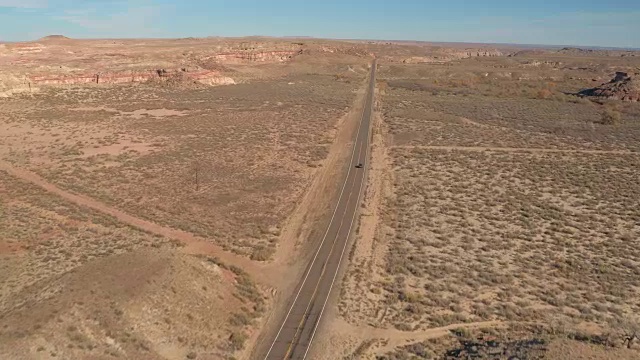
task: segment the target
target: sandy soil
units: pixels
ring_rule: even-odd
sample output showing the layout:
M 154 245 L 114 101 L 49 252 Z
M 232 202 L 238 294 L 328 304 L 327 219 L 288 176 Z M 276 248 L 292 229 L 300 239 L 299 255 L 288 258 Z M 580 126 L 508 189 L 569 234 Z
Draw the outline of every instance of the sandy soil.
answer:
M 360 229 L 335 315 L 324 331 L 324 346 L 336 352 L 316 352 L 316 358 L 378 358 L 382 359 L 427 358 L 419 354 L 425 340 L 434 341 L 429 354 L 442 354 L 455 344 L 449 342 L 452 330 L 474 331 L 480 329 L 504 336 L 515 336 L 511 324 L 537 324 L 538 329 L 518 336 L 542 337 L 552 345 L 544 350 L 547 359 L 596 358 L 603 356 L 637 357 L 637 344 L 629 353 L 621 348 L 624 329 L 615 319 L 634 317 L 637 292 L 620 292 L 624 284 L 601 286 L 584 266 L 572 263 L 562 270 L 545 270 L 545 265 L 566 257 L 587 257 L 591 263 L 624 263 L 636 269 L 637 255 L 621 251 L 634 246 L 638 229 L 632 219 L 637 218 L 634 202 L 625 201 L 612 193 L 634 194 L 638 189 L 630 179 L 637 175 L 640 114 L 636 103 L 616 104 L 626 120 L 617 126 L 598 126 L 598 106 L 590 102 L 575 102 L 558 94 L 554 101 L 519 88 L 542 85 L 543 71 L 527 73 L 528 83 L 519 85 L 506 77 L 492 79 L 492 88 L 473 78 L 483 62 L 461 62 L 448 67 L 381 64 L 379 91 L 379 136 L 374 137 L 371 174 Z M 516 235 L 523 228 L 513 216 L 538 203 L 559 209 L 556 216 L 526 214 L 538 230 L 528 241 Z M 616 350 L 567 339 L 572 331 L 589 340 L 608 332 L 616 342 Z M 551 237 L 565 245 L 528 257 L 521 254 L 535 251 L 541 238 Z M 499 59 L 487 61 L 486 68 L 511 67 L 520 62 Z M 610 245 L 610 257 L 595 260 L 602 250 L 592 250 L 604 241 Z M 554 84 L 560 88 L 580 85 L 555 79 Z M 525 267 L 537 270 L 529 275 L 521 266 L 534 258 L 539 259 Z M 509 343 L 513 351 L 538 351 Z M 584 275 L 561 279 L 565 270 Z M 551 331 L 559 322 L 570 333 Z M 607 231 L 600 227 L 605 218 L 611 221 Z M 517 206 L 516 193 L 528 198 Z M 619 267 L 617 274 L 634 274 Z M 514 88 L 508 92 L 501 92 L 501 86 Z M 553 293 L 558 302 L 543 296 Z
M 2 358 L 80 358 L 110 356 L 130 358 L 199 359 L 248 358 L 267 320 L 274 317 L 276 299 L 282 298 L 304 264 L 305 254 L 330 204 L 335 185 L 332 180 L 340 173 L 361 101 L 369 54 L 350 50 L 355 46 L 336 43 L 320 50 L 313 44 L 302 53 L 289 41 L 257 41 L 254 49 L 240 49 L 227 40 L 215 51 L 227 53 L 206 59 L 211 48 L 199 43 L 153 43 L 150 48 L 124 51 L 116 43 L 47 40 L 31 46 L 39 51 L 17 53 L 26 47 L 9 46 L 0 67 L 14 66 L 0 78 L 1 112 L 0 177 L 0 254 L 2 261 L 0 315 Z M 185 71 L 173 61 L 179 48 L 194 53 Z M 240 84 L 223 87 L 215 81 L 232 75 Z M 79 50 L 65 68 L 51 65 L 64 60 L 72 49 Z M 85 83 L 84 73 L 99 73 L 100 83 Z M 166 69 L 167 78 L 144 80 L 158 69 Z M 108 73 L 98 69 L 106 60 L 114 62 Z M 278 51 L 294 46 L 295 59 Z
M 293 254 L 300 250 L 300 246 L 306 245 L 306 240 L 316 225 L 316 221 L 328 213 L 329 208 L 317 205 L 329 205 L 326 200 L 333 197 L 328 195 L 336 190 L 335 180 L 343 173 L 343 165 L 348 157 L 353 135 L 361 115 L 364 99 L 366 82 L 359 88 L 357 97 L 347 114 L 343 116 L 335 126 L 331 136 L 334 139 L 328 154 L 311 176 L 313 180 L 305 194 L 284 226 L 274 258 L 273 267 L 279 267 L 287 263 L 295 262 Z
M 626 349 L 608 349 L 598 346 L 576 341 L 564 340 L 560 340 L 552 343 L 546 356 L 550 359 L 564 359 L 587 360 L 629 360 L 637 358 L 637 351 Z
M 63 190 L 45 180 L 36 174 L 26 170 L 17 168 L 5 162 L 0 162 L 0 170 L 4 171 L 11 175 L 34 184 L 49 192 L 54 194 L 77 205 L 95 210 L 101 213 L 109 215 L 121 222 L 132 226 L 149 233 L 176 240 L 182 244 L 186 253 L 213 256 L 230 265 L 239 266 L 253 276 L 260 277 L 261 270 L 255 266 L 257 265 L 247 259 L 224 251 L 219 247 L 201 238 L 196 237 L 189 233 L 161 226 L 139 218 L 130 215 L 118 210 L 106 204 L 86 196 L 74 194 Z
M 214 258 L 184 254 L 170 239 L 142 231 L 90 207 L 76 203 L 0 170 L 0 183 L 3 190 L 0 202 L 0 238 L 11 247 L 19 246 L 21 251 L 2 252 L 0 264 L 0 357 L 10 359 L 57 358 L 80 358 L 110 356 L 133 358 L 182 358 L 193 352 L 203 358 L 217 359 L 242 347 L 245 337 L 256 330 L 250 323 L 259 321 L 265 301 L 246 273 L 218 264 Z M 223 312 L 211 310 L 217 308 L 234 309 Z M 228 337 L 236 333 L 234 342 Z
M 341 288 L 321 330 L 314 359 L 367 358 L 414 354 L 424 348 L 441 352 L 458 345 L 453 335 L 510 337 L 513 323 L 547 329 L 523 337 L 550 333 L 545 314 L 554 314 L 566 327 L 592 338 L 608 329 L 617 340 L 624 326 L 608 327 L 612 320 L 638 311 L 636 284 L 637 274 L 637 158 L 640 147 L 638 104 L 592 102 L 569 95 L 599 81 L 607 81 L 610 72 L 637 68 L 632 57 L 611 56 L 590 58 L 556 51 L 527 52 L 470 45 L 325 41 L 314 39 L 260 39 L 90 40 L 48 38 L 32 43 L 2 44 L 0 62 L 0 277 L 0 357 L 32 359 L 51 358 L 247 359 L 269 333 L 322 227 L 361 106 L 364 78 L 373 52 L 381 60 L 370 176 L 357 235 Z M 638 349 L 602 351 L 602 346 L 570 341 L 563 335 L 549 340 L 548 355 L 553 357 L 580 356 L 605 359 L 612 354 L 624 358 Z M 619 114 L 620 123 L 610 127 L 600 123 L 603 110 Z M 544 230 L 538 235 L 528 232 L 530 226 Z
M 142 250 L 107 258 L 84 265 L 53 279 L 47 279 L 47 284 L 35 283 L 17 295 L 23 304 L 7 313 L 8 308 L 3 309 L 2 322 L 8 331 L 3 331 L 0 340 L 3 344 L 0 354 L 3 358 L 24 359 L 47 357 L 72 358 L 107 355 L 130 358 L 184 358 L 193 351 L 202 359 L 216 359 L 228 353 L 227 334 L 217 325 L 227 322 L 232 313 L 213 312 L 209 309 L 218 307 L 239 308 L 246 305 L 237 297 L 234 284 L 230 281 L 235 275 L 203 259 L 162 251 Z

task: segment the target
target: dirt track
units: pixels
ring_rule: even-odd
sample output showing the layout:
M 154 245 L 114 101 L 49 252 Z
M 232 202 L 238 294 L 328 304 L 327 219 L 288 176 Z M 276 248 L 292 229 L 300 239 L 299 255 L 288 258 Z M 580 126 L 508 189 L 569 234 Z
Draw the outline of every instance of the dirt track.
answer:
M 5 171 L 11 175 L 34 184 L 69 201 L 82 206 L 87 207 L 108 215 L 112 216 L 121 222 L 132 226 L 147 232 L 173 239 L 185 245 L 183 251 L 190 254 L 200 254 L 214 256 L 218 258 L 225 263 L 241 267 L 248 273 L 259 280 L 263 280 L 263 272 L 259 264 L 248 259 L 225 251 L 220 247 L 209 242 L 190 233 L 166 227 L 133 216 L 99 201 L 83 195 L 78 195 L 62 189 L 30 171 L 16 167 L 4 161 L 0 161 L 0 171 Z
M 468 151 L 476 152 L 489 151 L 514 152 L 547 153 L 573 153 L 596 154 L 607 154 L 620 155 L 639 154 L 635 152 L 618 150 L 597 150 L 575 149 L 564 149 L 542 148 L 525 148 L 503 147 L 478 147 L 456 146 L 421 146 L 407 145 L 405 146 L 392 146 L 395 148 L 419 149 L 434 150 L 445 150 Z

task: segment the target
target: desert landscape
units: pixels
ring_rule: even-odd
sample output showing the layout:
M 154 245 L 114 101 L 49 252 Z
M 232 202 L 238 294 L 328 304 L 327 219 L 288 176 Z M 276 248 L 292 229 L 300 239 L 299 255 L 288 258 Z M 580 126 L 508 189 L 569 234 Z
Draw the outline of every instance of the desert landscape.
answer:
M 33 43 L 2 44 L 0 87 L 4 97 L 0 99 L 0 136 L 2 292 L 0 296 L 0 356 L 4 358 L 233 358 L 251 350 L 249 343 L 265 316 L 271 295 L 282 281 L 269 270 L 277 248 L 296 249 L 297 235 L 304 236 L 306 229 L 288 226 L 294 210 L 327 162 L 340 160 L 343 145 L 329 154 L 333 143 L 348 118 L 366 75 L 369 58 L 349 44 L 304 44 L 296 41 L 255 39 L 126 40 L 76 40 L 54 35 Z M 278 241 L 289 236 L 293 241 Z
M 515 45 L 497 45 L 253 37 L 239 38 L 131 39 L 75 40 L 56 34 L 32 42 L 0 43 L 0 357 L 10 359 L 258 359 L 279 324 L 328 223 L 340 191 L 364 108 L 371 63 L 377 61 L 373 123 L 366 189 L 342 273 L 309 359 L 568 359 L 637 359 L 640 349 L 640 51 L 569 48 L 520 48 Z
M 638 260 L 640 177 L 640 119 L 638 57 L 622 52 L 590 52 L 571 48 L 556 50 L 518 51 L 500 57 L 479 57 L 426 65 L 395 61 L 379 64 L 378 115 L 374 141 L 370 185 L 350 266 L 344 281 L 336 323 L 335 345 L 344 347 L 344 358 L 411 359 L 421 358 L 627 359 L 638 358 L 637 334 L 639 329 Z

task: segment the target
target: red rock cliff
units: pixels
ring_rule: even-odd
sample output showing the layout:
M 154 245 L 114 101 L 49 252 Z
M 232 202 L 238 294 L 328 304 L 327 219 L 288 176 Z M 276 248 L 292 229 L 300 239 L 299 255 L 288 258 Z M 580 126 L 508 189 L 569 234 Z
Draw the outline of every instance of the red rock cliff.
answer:
M 34 85 L 63 85 L 86 84 L 94 83 L 97 84 L 117 84 L 143 82 L 153 80 L 164 81 L 162 80 L 179 79 L 190 80 L 212 85 L 231 84 L 235 83 L 233 79 L 223 76 L 218 72 L 214 71 L 200 70 L 201 71 L 171 70 L 159 69 L 157 70 L 118 72 L 77 73 L 63 74 L 33 75 L 28 76 L 29 81 Z

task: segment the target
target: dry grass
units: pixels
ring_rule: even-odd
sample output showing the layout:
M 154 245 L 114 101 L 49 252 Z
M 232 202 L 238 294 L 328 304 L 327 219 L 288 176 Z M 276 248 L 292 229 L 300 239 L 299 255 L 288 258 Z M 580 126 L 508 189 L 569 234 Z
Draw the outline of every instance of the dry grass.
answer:
M 247 355 L 269 305 L 263 291 L 243 269 L 226 265 L 216 259 L 196 257 L 183 252 L 211 254 L 219 249 L 200 243 L 207 240 L 243 256 L 240 264 L 271 260 L 288 218 L 326 160 L 338 130 L 362 86 L 370 57 L 343 43 L 310 41 L 308 46 L 296 41 L 200 40 L 141 41 L 139 46 L 125 46 L 129 41 L 44 41 L 38 55 L 10 53 L 0 60 L 4 81 L 0 96 L 12 96 L 0 102 L 0 165 L 22 180 L 0 171 L 0 358 L 57 358 L 68 359 L 109 358 L 230 359 Z M 214 87 L 188 81 L 184 76 L 146 82 L 109 85 L 105 83 L 50 87 L 40 84 L 32 91 L 28 75 L 61 76 L 70 81 L 85 73 L 100 73 L 104 68 L 126 77 L 129 71 L 192 72 L 208 69 L 233 78 L 239 84 Z M 197 239 L 199 245 L 180 252 L 172 241 L 122 224 L 118 220 L 163 234 L 178 234 L 174 240 Z M 68 202 L 55 194 L 119 217 L 113 218 Z M 295 51 L 295 59 L 269 54 L 282 49 Z M 236 58 L 248 54 L 266 55 L 265 59 Z M 16 95 L 7 87 L 16 86 L 25 92 Z M 216 56 L 222 52 L 236 53 L 219 60 Z M 10 65 L 19 56 L 20 66 Z
M 287 78 L 225 87 L 200 89 L 162 88 L 147 86 L 97 88 L 87 94 L 78 89 L 56 90 L 36 98 L 37 106 L 32 99 L 11 99 L 5 107 L 9 116 L 3 125 L 9 129 L 4 148 L 5 158 L 20 166 L 29 168 L 60 187 L 93 197 L 140 217 L 205 237 L 231 250 L 262 260 L 269 259 L 275 246 L 278 229 L 302 194 L 314 171 L 326 156 L 337 122 L 350 105 L 359 84 L 336 79 L 328 75 L 294 74 Z
M 246 340 L 255 328 L 264 308 L 264 302 L 256 287 L 240 272 L 236 273 L 207 260 L 156 249 L 142 249 L 92 261 L 60 276 L 53 276 L 23 289 L 15 299 L 21 303 L 0 314 L 0 355 L 4 358 L 39 358 L 44 354 L 57 358 L 98 358 L 102 357 L 131 358 L 202 358 L 230 359 L 245 346 Z M 229 311 L 217 311 L 223 308 Z
M 619 112 L 583 99 L 571 98 L 577 102 L 536 99 L 486 97 L 475 94 L 467 96 L 433 96 L 423 93 L 394 88 L 385 99 L 385 116 L 395 145 L 477 146 L 498 147 L 523 147 L 602 150 L 640 150 L 640 124 L 638 120 L 639 104 L 628 104 Z M 616 118 L 603 125 L 602 116 L 604 112 Z M 606 126 L 615 122 L 619 126 Z
M 260 290 L 241 269 L 227 268 L 213 259 L 202 259 L 177 253 L 173 242 L 118 223 L 115 219 L 69 203 L 33 185 L 0 172 L 0 274 L 0 358 L 39 358 L 43 354 L 59 358 L 83 358 L 101 356 L 132 358 L 159 356 L 174 358 L 194 353 L 225 359 L 244 347 L 245 341 L 254 330 L 266 304 Z M 234 309 L 223 312 L 211 309 Z
M 587 59 L 556 55 L 556 57 L 538 58 L 520 57 L 464 60 L 446 65 L 381 65 L 379 73 L 389 90 L 384 98 L 385 118 L 390 131 L 399 144 L 427 145 L 486 146 L 599 149 L 628 149 L 636 151 L 640 150 L 640 105 L 636 103 L 601 104 L 572 95 L 583 89 L 608 81 L 616 70 L 631 71 L 640 64 L 638 58 L 607 58 Z M 602 126 L 602 112 L 613 113 L 618 126 Z M 460 118 L 472 119 L 474 123 L 461 123 Z
M 566 57 L 532 65 L 532 59 L 512 58 L 462 60 L 448 65 L 382 65 L 380 71 L 382 112 L 389 160 L 384 200 L 379 210 L 382 215 L 373 238 L 361 242 L 374 245 L 369 260 L 356 257 L 345 281 L 339 313 L 350 323 L 410 331 L 491 320 L 547 326 L 558 323 L 570 329 L 588 325 L 607 331 L 619 330 L 620 321 L 640 322 L 640 256 L 638 240 L 640 236 L 640 105 L 631 103 L 595 103 L 569 94 L 592 85 L 592 78 L 607 79 L 612 69 L 624 68 L 635 60 L 599 59 L 602 66 L 585 67 L 591 60 Z M 401 349 L 385 358 L 428 358 L 432 355 L 418 355 L 413 349 Z
M 496 329 L 474 330 L 457 329 L 442 337 L 416 342 L 387 351 L 375 357 L 378 360 L 431 359 L 435 358 L 448 360 L 461 359 L 532 359 L 590 359 L 605 360 L 622 359 L 629 360 L 637 358 L 637 353 L 632 349 L 628 349 L 614 337 L 589 335 L 578 333 L 551 333 L 534 326 L 512 326 L 506 328 Z
M 387 322 L 409 328 L 435 327 L 455 323 L 498 319 L 529 321 L 563 318 L 604 323 L 631 316 L 640 310 L 636 291 L 640 267 L 637 243 L 638 235 L 640 186 L 637 182 L 640 156 L 595 155 L 575 156 L 453 152 L 398 149 L 392 152 L 397 180 L 395 198 L 386 203 L 389 249 L 386 271 L 391 280 L 382 284 L 386 294 Z
M 289 280 L 268 277 L 274 266 L 256 264 L 272 259 L 280 239 L 285 250 L 293 252 L 299 238 L 316 230 L 310 219 L 322 216 L 330 202 L 300 202 L 310 186 L 332 192 L 331 171 L 321 168 L 339 162 L 348 149 L 334 143 L 337 134 L 348 137 L 354 117 L 347 116 L 364 83 L 372 56 L 356 45 L 338 41 L 250 38 L 238 39 L 98 40 L 45 39 L 32 44 L 9 44 L 0 58 L 0 166 L 9 173 L 0 172 L 0 358 L 25 358 L 230 359 L 247 357 L 264 321 L 263 316 L 270 304 L 253 276 L 258 268 L 264 272 L 258 279 L 276 288 Z M 21 53 L 24 45 L 38 52 Z M 188 245 L 181 252 L 173 241 Z M 203 257 L 214 254 L 223 260 Z
M 0 308 L 6 311 L 10 307 L 12 296 L 20 292 L 22 288 L 51 277 L 57 276 L 93 260 L 133 251 L 142 247 L 166 248 L 176 246 L 167 239 L 151 235 L 118 223 L 112 218 L 69 203 L 32 185 L 0 172 L 0 185 L 3 195 L 0 199 L 0 254 L 2 261 L 0 265 L 0 282 L 2 290 L 0 294 Z

